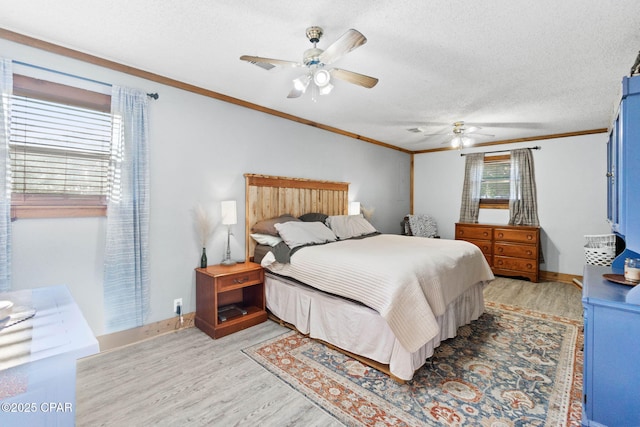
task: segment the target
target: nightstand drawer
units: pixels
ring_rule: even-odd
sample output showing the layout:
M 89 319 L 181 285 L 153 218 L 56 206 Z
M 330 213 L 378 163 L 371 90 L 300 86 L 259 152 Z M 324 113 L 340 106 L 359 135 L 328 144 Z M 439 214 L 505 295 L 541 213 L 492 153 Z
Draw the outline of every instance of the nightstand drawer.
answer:
M 259 270 L 255 270 L 237 273 L 218 278 L 218 291 L 222 292 L 240 288 L 255 284 L 263 283 L 263 270 Z

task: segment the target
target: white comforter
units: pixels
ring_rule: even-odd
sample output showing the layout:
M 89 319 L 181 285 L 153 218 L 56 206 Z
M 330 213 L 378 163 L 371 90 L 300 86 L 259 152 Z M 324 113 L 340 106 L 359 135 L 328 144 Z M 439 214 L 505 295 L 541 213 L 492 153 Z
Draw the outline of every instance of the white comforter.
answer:
M 278 264 L 270 252 L 263 260 L 261 265 L 273 272 L 294 278 L 321 290 L 358 301 L 376 310 L 386 321 L 402 346 L 410 352 L 414 352 L 438 334 L 438 326 L 435 317 L 444 313 L 446 305 L 477 282 L 492 280 L 494 276 L 484 256 L 476 246 L 465 241 L 438 239 L 383 234 L 367 238 L 341 241 L 328 244 L 301 248 L 292 256 L 289 264 Z

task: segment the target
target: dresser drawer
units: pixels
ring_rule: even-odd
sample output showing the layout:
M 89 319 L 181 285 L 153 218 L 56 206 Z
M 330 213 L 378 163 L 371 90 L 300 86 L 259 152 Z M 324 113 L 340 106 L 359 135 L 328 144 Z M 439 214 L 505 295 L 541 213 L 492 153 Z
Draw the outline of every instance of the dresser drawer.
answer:
M 537 261 L 528 259 L 515 258 L 499 256 L 494 256 L 493 259 L 494 263 L 493 264 L 494 268 L 499 269 L 510 270 L 522 272 L 535 273 L 537 272 Z
M 496 242 L 494 245 L 494 255 L 499 256 L 504 256 L 522 258 L 531 259 L 535 260 L 537 257 L 537 249 L 535 245 L 515 244 L 511 243 Z
M 487 240 L 480 240 L 465 238 L 461 239 L 457 239 L 459 240 L 463 240 L 471 243 L 479 247 L 483 254 L 491 256 L 492 252 L 492 245 L 491 241 Z
M 263 283 L 263 269 L 236 273 L 217 278 L 218 292 L 222 292 L 245 287 L 249 285 Z
M 538 239 L 538 230 L 526 230 L 516 229 L 496 228 L 494 231 L 494 237 L 495 241 L 508 241 L 517 242 L 532 243 L 537 243 Z
M 492 227 L 478 227 L 472 226 L 456 225 L 456 239 L 464 240 L 468 240 L 472 239 L 481 240 L 485 239 L 490 241 L 492 237 Z

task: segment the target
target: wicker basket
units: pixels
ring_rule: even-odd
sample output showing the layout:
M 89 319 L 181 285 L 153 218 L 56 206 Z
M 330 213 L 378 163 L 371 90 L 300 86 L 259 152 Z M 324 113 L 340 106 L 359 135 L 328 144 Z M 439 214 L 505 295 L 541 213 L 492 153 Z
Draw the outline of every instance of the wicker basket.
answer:
M 616 255 L 616 238 L 614 234 L 608 234 L 606 235 L 585 235 L 586 243 L 584 248 L 586 263 L 590 265 L 605 266 L 610 266 Z

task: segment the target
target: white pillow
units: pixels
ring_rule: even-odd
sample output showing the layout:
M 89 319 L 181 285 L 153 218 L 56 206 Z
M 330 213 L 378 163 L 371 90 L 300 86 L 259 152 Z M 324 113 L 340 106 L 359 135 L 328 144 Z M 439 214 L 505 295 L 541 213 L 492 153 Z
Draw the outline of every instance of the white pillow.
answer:
M 254 233 L 249 235 L 259 244 L 262 245 L 267 245 L 273 247 L 283 241 L 284 240 L 280 237 L 266 234 Z
M 329 216 L 326 221 L 327 225 L 339 239 L 347 239 L 377 232 L 377 230 L 361 215 L 351 215 Z
M 320 222 L 298 222 L 293 221 L 289 222 L 275 224 L 275 228 L 288 247 L 293 248 L 304 245 L 332 242 L 337 240 L 333 232 L 326 226 Z

